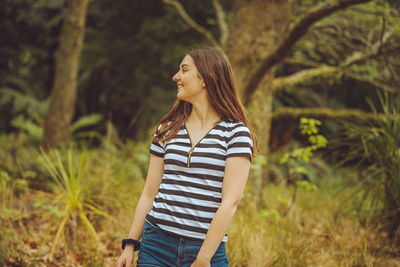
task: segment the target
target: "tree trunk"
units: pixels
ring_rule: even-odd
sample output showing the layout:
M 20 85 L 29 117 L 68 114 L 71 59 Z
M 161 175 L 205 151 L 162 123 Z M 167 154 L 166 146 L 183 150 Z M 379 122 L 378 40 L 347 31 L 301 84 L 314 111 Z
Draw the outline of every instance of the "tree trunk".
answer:
M 243 87 L 264 58 L 274 49 L 285 35 L 284 34 L 288 27 L 291 10 L 290 4 L 288 0 L 276 1 L 254 0 L 236 0 L 234 8 L 234 15 L 230 24 L 230 30 L 226 45 L 225 50 L 231 61 L 235 76 L 235 81 L 243 99 Z M 272 85 L 272 81 L 275 75 L 275 70 L 273 67 L 265 76 L 251 99 L 248 109 L 251 126 L 257 137 L 261 150 L 261 154 L 268 159 L 271 119 L 273 94 Z M 258 172 L 252 172 L 250 179 L 251 186 L 254 194 L 254 201 L 259 205 L 263 203 L 262 191 L 268 176 L 267 165 Z
M 79 67 L 79 62 L 84 35 L 84 31 L 88 2 L 88 0 L 65 0 L 63 11 L 63 23 L 60 37 L 58 50 L 56 55 L 55 72 L 55 76 L 51 94 L 51 100 L 49 109 L 45 120 L 44 133 L 42 144 L 45 148 L 54 147 L 61 143 L 68 141 L 69 129 L 75 110 L 77 83 L 77 79 Z

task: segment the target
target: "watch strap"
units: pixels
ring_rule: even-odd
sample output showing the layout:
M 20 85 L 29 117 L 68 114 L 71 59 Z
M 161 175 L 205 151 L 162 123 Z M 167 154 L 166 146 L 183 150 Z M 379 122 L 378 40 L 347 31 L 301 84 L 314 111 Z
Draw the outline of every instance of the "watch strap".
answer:
M 134 251 L 136 251 L 140 249 L 141 242 L 139 240 L 131 239 L 127 238 L 129 239 L 124 239 L 123 238 L 121 247 L 124 251 L 125 246 L 128 245 L 133 245 L 134 247 Z

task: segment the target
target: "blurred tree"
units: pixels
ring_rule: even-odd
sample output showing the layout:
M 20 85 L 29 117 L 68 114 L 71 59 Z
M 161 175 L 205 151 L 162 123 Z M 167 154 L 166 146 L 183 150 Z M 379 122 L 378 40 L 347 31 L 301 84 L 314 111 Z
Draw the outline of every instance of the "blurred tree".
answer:
M 252 127 L 258 137 L 259 146 L 264 156 L 268 155 L 269 150 L 268 147 L 271 122 L 272 100 L 272 89 L 271 84 L 274 77 L 275 67 L 264 74 L 261 82 L 254 94 L 244 91 L 244 86 L 252 77 L 255 69 L 275 48 L 284 37 L 289 25 L 289 18 L 291 14 L 291 9 L 290 1 L 252 1 L 248 3 L 245 1 L 235 1 L 234 14 L 231 22 L 229 34 L 227 40 L 226 51 L 232 63 L 235 73 L 236 81 L 244 102 L 249 108 L 249 115 Z M 266 180 L 267 174 L 267 168 L 263 168 L 261 172 L 253 175 L 250 180 L 253 186 L 255 203 L 261 203 L 262 193 Z M 266 160 L 265 164 L 269 164 Z
M 53 88 L 52 87 L 50 106 L 46 118 L 44 126 L 44 135 L 42 143 L 43 147 L 53 147 L 68 140 L 69 129 L 75 110 L 77 79 L 80 57 L 84 34 L 84 29 L 85 25 L 88 0 L 65 0 L 63 10 L 63 24 L 60 37 L 55 66 L 56 67 Z

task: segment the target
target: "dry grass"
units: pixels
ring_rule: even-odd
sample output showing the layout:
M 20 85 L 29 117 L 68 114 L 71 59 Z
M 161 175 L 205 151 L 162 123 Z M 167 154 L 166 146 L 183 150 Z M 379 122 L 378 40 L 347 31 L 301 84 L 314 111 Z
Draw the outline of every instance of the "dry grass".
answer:
M 400 259 L 394 257 L 395 248 L 388 246 L 384 233 L 380 233 L 370 227 L 361 226 L 358 220 L 344 213 L 339 199 L 334 198 L 325 192 L 309 191 L 299 192 L 297 201 L 285 217 L 285 207 L 282 203 L 282 195 L 288 197 L 291 190 L 275 185 L 270 185 L 267 191 L 268 199 L 268 208 L 264 214 L 256 209 L 251 201 L 251 195 L 247 195 L 243 200 L 229 232 L 228 253 L 232 266 L 400 266 Z
M 241 203 L 229 231 L 228 254 L 231 266 L 386 266 L 400 266 L 400 259 L 395 256 L 395 249 L 388 245 L 384 234 L 377 231 L 370 227 L 363 226 L 354 218 L 342 212 L 340 201 L 330 195 L 315 191 L 310 192 L 304 191 L 298 194 L 299 198 L 288 214 L 284 216 L 285 207 L 282 203 L 282 198 L 290 196 L 290 190 L 274 185 L 270 185 L 267 191 L 268 199 L 268 209 L 261 212 L 255 208 L 251 200 L 251 195 L 246 194 Z M 110 220 L 105 219 L 95 222 L 102 245 L 97 250 L 88 242 L 82 241 L 82 251 L 67 254 L 62 242 L 58 245 L 54 261 L 49 261 L 47 257 L 51 243 L 42 244 L 44 237 L 53 235 L 55 230 L 51 223 L 50 216 L 41 216 L 32 204 L 40 198 L 46 198 L 51 199 L 51 195 L 32 191 L 20 197 L 17 203 L 14 199 L 13 206 L 22 210 L 19 215 L 7 220 L 1 219 L 2 229 L 7 229 L 9 238 L 0 242 L 2 251 L 8 251 L 8 258 L 6 266 L 63 266 L 112 266 L 118 258 L 120 252 L 119 243 L 129 230 L 136 202 L 143 186 L 143 180 L 138 180 L 120 187 L 114 196 L 120 200 L 120 206 L 115 208 L 112 213 L 119 223 L 118 226 Z M 78 232 L 84 236 L 84 232 Z

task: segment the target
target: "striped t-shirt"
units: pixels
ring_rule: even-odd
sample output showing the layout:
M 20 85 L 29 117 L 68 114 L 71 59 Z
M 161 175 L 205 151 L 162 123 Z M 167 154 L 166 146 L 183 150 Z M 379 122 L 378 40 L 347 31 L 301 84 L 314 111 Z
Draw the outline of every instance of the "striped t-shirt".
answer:
M 204 240 L 212 219 L 221 203 L 222 197 L 222 185 L 224 174 L 226 157 L 240 156 L 252 158 L 253 144 L 249 129 L 241 122 L 234 122 L 222 120 L 211 129 L 193 148 L 189 135 L 184 123 L 175 137 L 166 142 L 152 142 L 150 149 L 151 154 L 164 158 L 164 170 L 161 183 L 157 194 L 153 202 L 153 207 L 146 217 L 148 222 L 173 235 L 195 240 Z M 227 234 L 222 241 L 227 242 Z

